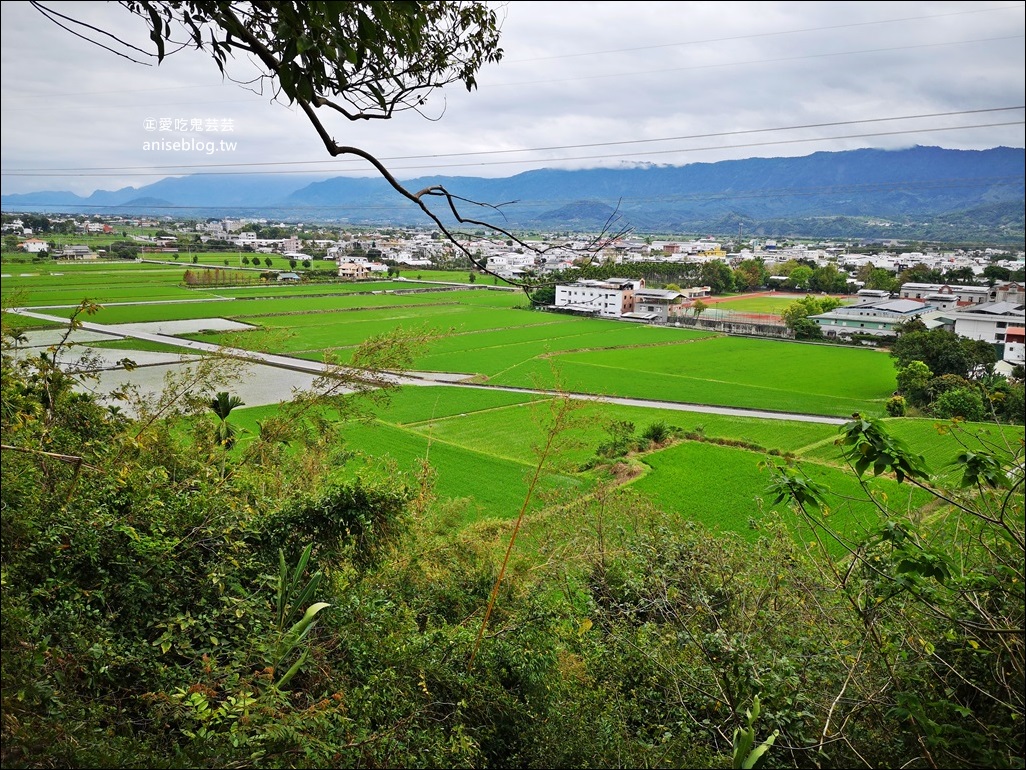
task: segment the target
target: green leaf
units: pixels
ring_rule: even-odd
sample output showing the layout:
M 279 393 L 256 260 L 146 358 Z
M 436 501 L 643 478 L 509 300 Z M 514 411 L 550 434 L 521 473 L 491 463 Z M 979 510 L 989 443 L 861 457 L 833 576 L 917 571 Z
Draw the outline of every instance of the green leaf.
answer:
M 309 655 L 309 651 L 307 648 L 289 669 L 286 673 L 274 686 L 278 689 L 283 689 L 298 672 L 306 661 Z
M 303 618 L 295 624 L 288 634 L 295 634 L 300 639 L 307 634 L 314 623 L 316 616 L 323 610 L 331 606 L 331 605 L 325 602 L 318 602 L 308 608 L 304 614 Z
M 775 730 L 767 739 L 750 753 L 741 766 L 743 770 L 750 770 L 774 743 L 779 734 L 779 730 Z

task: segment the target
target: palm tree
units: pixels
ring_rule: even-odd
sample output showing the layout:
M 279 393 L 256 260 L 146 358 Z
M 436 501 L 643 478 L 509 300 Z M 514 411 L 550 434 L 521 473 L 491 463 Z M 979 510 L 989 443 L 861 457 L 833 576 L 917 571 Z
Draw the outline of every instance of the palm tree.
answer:
M 19 345 L 28 341 L 28 337 L 20 330 L 16 330 L 11 332 L 10 338 L 14 345 L 14 355 L 17 357 Z
M 226 421 L 229 415 L 234 408 L 245 404 L 238 396 L 230 396 L 228 392 L 219 392 L 210 402 L 209 407 L 220 420 L 215 429 L 214 434 L 215 441 L 227 451 L 234 447 L 238 428 Z

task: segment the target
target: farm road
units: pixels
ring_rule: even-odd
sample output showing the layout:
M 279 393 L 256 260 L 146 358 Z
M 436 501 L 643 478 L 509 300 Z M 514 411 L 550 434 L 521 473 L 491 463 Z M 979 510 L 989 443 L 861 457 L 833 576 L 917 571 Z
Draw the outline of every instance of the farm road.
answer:
M 234 348 L 225 348 L 213 344 L 182 339 L 168 334 L 146 330 L 147 324 L 104 325 L 81 320 L 80 330 L 118 339 L 126 337 L 179 347 L 190 353 L 217 353 L 253 363 L 316 376 L 328 373 L 326 365 L 292 357 Z M 700 404 L 617 397 L 571 392 L 564 395 L 581 400 L 641 407 L 735 416 L 836 425 L 843 425 L 849 419 L 822 415 L 779 412 Z M 423 372 L 409 372 L 402 374 L 391 374 L 385 378 L 393 384 L 423 386 L 444 385 L 546 395 L 559 395 L 554 391 L 488 385 L 466 382 L 475 375 L 455 373 Z M 24 316 L 66 325 L 69 319 L 54 316 L 22 308 L 15 308 L 10 311 Z M 120 350 L 117 356 L 124 357 L 128 351 Z M 268 403 L 275 403 L 280 399 L 276 398 Z M 152 324 L 155 329 L 161 324 Z

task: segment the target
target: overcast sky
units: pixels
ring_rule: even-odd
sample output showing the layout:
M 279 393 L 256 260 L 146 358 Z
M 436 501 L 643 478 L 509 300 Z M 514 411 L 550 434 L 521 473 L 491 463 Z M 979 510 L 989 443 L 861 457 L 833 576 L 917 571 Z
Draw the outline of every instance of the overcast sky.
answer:
M 330 122 L 335 139 L 378 155 L 402 179 L 425 176 L 510 176 L 530 169 L 706 163 L 732 158 L 794 156 L 864 147 L 895 148 L 923 145 L 962 149 L 1025 146 L 1024 2 L 573 2 L 512 0 L 499 4 L 504 60 L 483 70 L 473 93 L 455 84 L 428 102 L 434 122 L 409 112 L 387 122 Z M 2 191 L 70 190 L 81 194 L 147 184 L 163 177 L 203 171 L 310 173 L 312 179 L 332 175 L 372 175 L 364 161 L 331 160 L 302 114 L 223 80 L 207 54 L 189 50 L 170 57 L 161 66 L 139 66 L 77 38 L 46 19 L 27 2 L 2 2 L 2 36 Z M 50 7 L 150 46 L 143 25 L 114 3 L 52 2 Z M 191 140 L 194 150 L 144 150 L 149 141 Z M 190 131 L 159 131 L 178 120 Z

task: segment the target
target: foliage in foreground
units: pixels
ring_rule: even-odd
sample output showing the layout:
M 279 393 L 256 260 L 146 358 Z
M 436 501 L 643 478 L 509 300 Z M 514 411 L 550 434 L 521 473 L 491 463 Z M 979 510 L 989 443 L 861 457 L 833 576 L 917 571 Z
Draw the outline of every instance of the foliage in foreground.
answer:
M 994 447 L 967 440 L 957 488 L 938 487 L 917 457 L 873 420 L 852 419 L 838 436 L 841 449 L 885 524 L 837 557 L 823 492 L 786 462 L 771 470 L 773 490 L 793 504 L 793 520 L 753 516 L 760 536 L 754 543 L 669 519 L 644 499 L 610 486 L 550 509 L 533 521 L 536 552 L 515 556 L 498 583 L 509 526 L 491 521 L 455 533 L 431 504 L 430 467 L 419 478 L 398 474 L 385 482 L 341 481 L 333 471 L 346 459 L 316 403 L 296 403 L 264 422 L 243 455 L 226 451 L 230 410 L 200 399 L 181 429 L 167 407 L 131 421 L 74 392 L 49 356 L 18 364 L 5 346 L 2 373 L 2 746 L 4 767 L 102 766 L 107 767 L 641 767 L 1023 767 L 1023 447 Z M 885 475 L 931 492 L 938 507 L 903 511 L 874 491 L 873 478 Z M 496 604 L 486 627 L 481 621 L 492 594 Z M 612 430 L 611 445 L 629 435 Z

